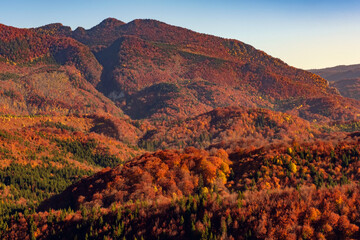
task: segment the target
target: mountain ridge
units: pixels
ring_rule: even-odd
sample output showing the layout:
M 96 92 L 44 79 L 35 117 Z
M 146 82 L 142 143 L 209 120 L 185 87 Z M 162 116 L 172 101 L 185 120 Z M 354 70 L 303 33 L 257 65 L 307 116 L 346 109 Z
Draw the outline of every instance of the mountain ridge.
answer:
M 360 96 L 358 93 L 360 89 L 360 64 L 355 64 L 351 65 L 341 65 L 333 67 L 326 68 L 320 69 L 314 69 L 308 70 L 321 76 L 329 81 L 332 86 L 338 89 L 342 96 L 343 96 L 355 99 L 360 100 Z

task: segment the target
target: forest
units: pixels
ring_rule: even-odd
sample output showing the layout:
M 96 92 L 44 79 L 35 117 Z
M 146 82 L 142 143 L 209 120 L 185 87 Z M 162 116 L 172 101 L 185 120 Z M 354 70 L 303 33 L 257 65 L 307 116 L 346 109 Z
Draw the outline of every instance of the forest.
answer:
M 356 97 L 347 98 L 320 76 L 291 66 L 243 42 L 198 33 L 154 20 L 135 20 L 127 23 L 109 17 L 91 29 L 78 28 L 74 30 L 61 24 L 51 24 L 37 28 L 23 29 L 0 25 L 0 239 L 260 239 L 360 239 L 360 214 L 360 105 Z

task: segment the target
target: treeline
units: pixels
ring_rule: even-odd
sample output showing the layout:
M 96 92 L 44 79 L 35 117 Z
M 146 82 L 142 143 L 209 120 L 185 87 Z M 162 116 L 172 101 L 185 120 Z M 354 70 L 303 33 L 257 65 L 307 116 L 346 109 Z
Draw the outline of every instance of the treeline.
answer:
M 360 237 L 358 224 L 359 212 L 358 208 L 360 196 L 359 187 L 354 185 L 348 185 L 340 187 L 319 189 L 306 187 L 298 190 L 290 189 L 226 194 L 213 190 L 174 199 L 170 203 L 138 201 L 124 205 L 115 203 L 106 209 L 98 207 L 82 207 L 76 211 L 63 209 L 25 216 L 21 214 L 12 220 L 11 227 L 3 236 L 14 239 L 29 237 L 38 237 L 42 239 L 172 239 L 265 239 L 269 238 L 278 239 L 355 239 Z
M 357 220 L 360 216 L 359 205 L 360 189 L 357 184 L 360 165 L 359 137 L 354 133 L 344 138 L 298 144 L 276 145 L 252 149 L 239 148 L 228 153 L 220 148 L 209 151 L 186 147 L 183 151 L 169 150 L 147 153 L 113 169 L 106 169 L 73 185 L 60 194 L 43 203 L 33 215 L 32 228 L 41 230 L 31 231 L 31 225 L 20 223 L 27 222 L 32 216 L 11 218 L 9 230 L 4 233 L 7 237 L 30 236 L 29 232 L 46 239 L 70 237 L 80 239 L 171 239 L 264 239 L 268 238 L 281 239 L 342 239 L 359 238 L 359 224 Z

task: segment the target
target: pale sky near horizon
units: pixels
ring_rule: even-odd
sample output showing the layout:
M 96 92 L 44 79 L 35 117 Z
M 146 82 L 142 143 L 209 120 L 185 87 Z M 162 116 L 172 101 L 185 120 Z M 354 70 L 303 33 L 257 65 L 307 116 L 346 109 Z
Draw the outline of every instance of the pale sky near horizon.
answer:
M 41 26 L 50 23 L 58 22 L 70 26 L 74 29 L 79 26 L 89 29 L 108 17 L 113 17 L 126 22 L 136 19 L 156 19 L 170 24 L 188 28 L 195 31 L 227 38 L 237 39 L 280 59 L 293 66 L 305 69 L 329 67 L 339 65 L 360 64 L 360 0 L 275 0 L 271 1 L 261 0 L 246 1 L 242 0 L 224 0 L 220 1 L 210 0 L 192 0 L 173 1 L 157 0 L 134 0 L 130 1 L 114 0 L 71 0 L 56 1 L 46 0 L 0 0 L 2 4 L 0 18 L 0 23 L 7 25 L 26 28 Z

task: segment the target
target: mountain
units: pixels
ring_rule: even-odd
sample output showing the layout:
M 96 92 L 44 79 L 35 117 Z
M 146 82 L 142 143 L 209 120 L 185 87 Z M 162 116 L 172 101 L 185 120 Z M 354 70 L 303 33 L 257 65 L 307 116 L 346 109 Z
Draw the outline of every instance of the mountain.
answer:
M 59 23 L 50 24 L 39 28 L 21 29 L 0 25 L 0 239 L 359 239 L 360 170 L 360 106 L 358 100 L 344 97 L 323 78 L 315 74 L 289 66 L 280 60 L 237 40 L 225 39 L 200 33 L 154 20 L 136 20 L 126 23 L 110 17 L 89 30 L 80 27 L 74 30 Z M 349 95 L 357 93 L 348 87 Z
M 330 85 L 338 89 L 342 96 L 343 96 L 360 100 L 359 89 L 360 91 L 360 63 L 355 65 L 349 65 L 347 66 L 343 65 L 329 68 L 308 70 L 321 76 L 329 81 Z
M 31 29 L 19 29 L 1 25 L 0 46 L 0 56 L 4 65 L 0 77 L 10 85 L 3 89 L 1 96 L 6 103 L 2 107 L 4 113 L 23 113 L 35 114 L 47 112 L 92 113 L 99 111 L 121 115 L 125 113 L 133 119 L 151 119 L 155 120 L 185 118 L 205 113 L 218 107 L 235 106 L 260 107 L 290 113 L 308 120 L 324 121 L 357 119 L 359 115 L 359 102 L 339 96 L 336 89 L 329 86 L 326 80 L 308 72 L 291 67 L 279 60 L 242 42 L 198 33 L 182 28 L 173 26 L 154 20 L 136 20 L 126 23 L 110 18 L 88 30 L 79 28 L 74 31 L 61 24 L 53 24 Z M 38 87 L 54 82 L 48 75 L 49 71 L 55 73 L 55 78 L 63 79 L 57 87 L 62 88 L 61 94 L 52 95 Z M 17 64 L 13 71 L 6 71 L 8 64 Z M 31 87 L 21 85 L 27 79 Z M 71 106 L 73 102 L 81 103 L 76 106 Z M 17 82 L 11 78 L 22 79 Z M 102 94 L 111 99 L 112 103 Z
M 335 89 L 328 86 L 327 81 L 308 72 L 291 67 L 280 60 L 272 57 L 242 42 L 198 33 L 182 28 L 170 25 L 154 20 L 135 20 L 126 24 L 118 20 L 111 18 L 88 30 L 80 29 L 73 31 L 58 24 L 54 24 L 38 28 L 33 31 L 46 33 L 52 36 L 65 37 L 71 37 L 89 46 L 103 68 L 100 82 L 96 87 L 116 103 L 126 114 L 135 119 L 151 118 L 155 119 L 187 117 L 204 113 L 218 107 L 231 106 L 263 107 L 283 111 L 289 111 L 293 114 L 298 115 L 309 120 L 323 120 L 332 119 L 341 120 L 340 114 L 345 119 L 352 119 L 357 117 L 358 102 L 342 98 L 337 94 Z M 318 109 L 319 105 L 325 105 L 327 109 Z

